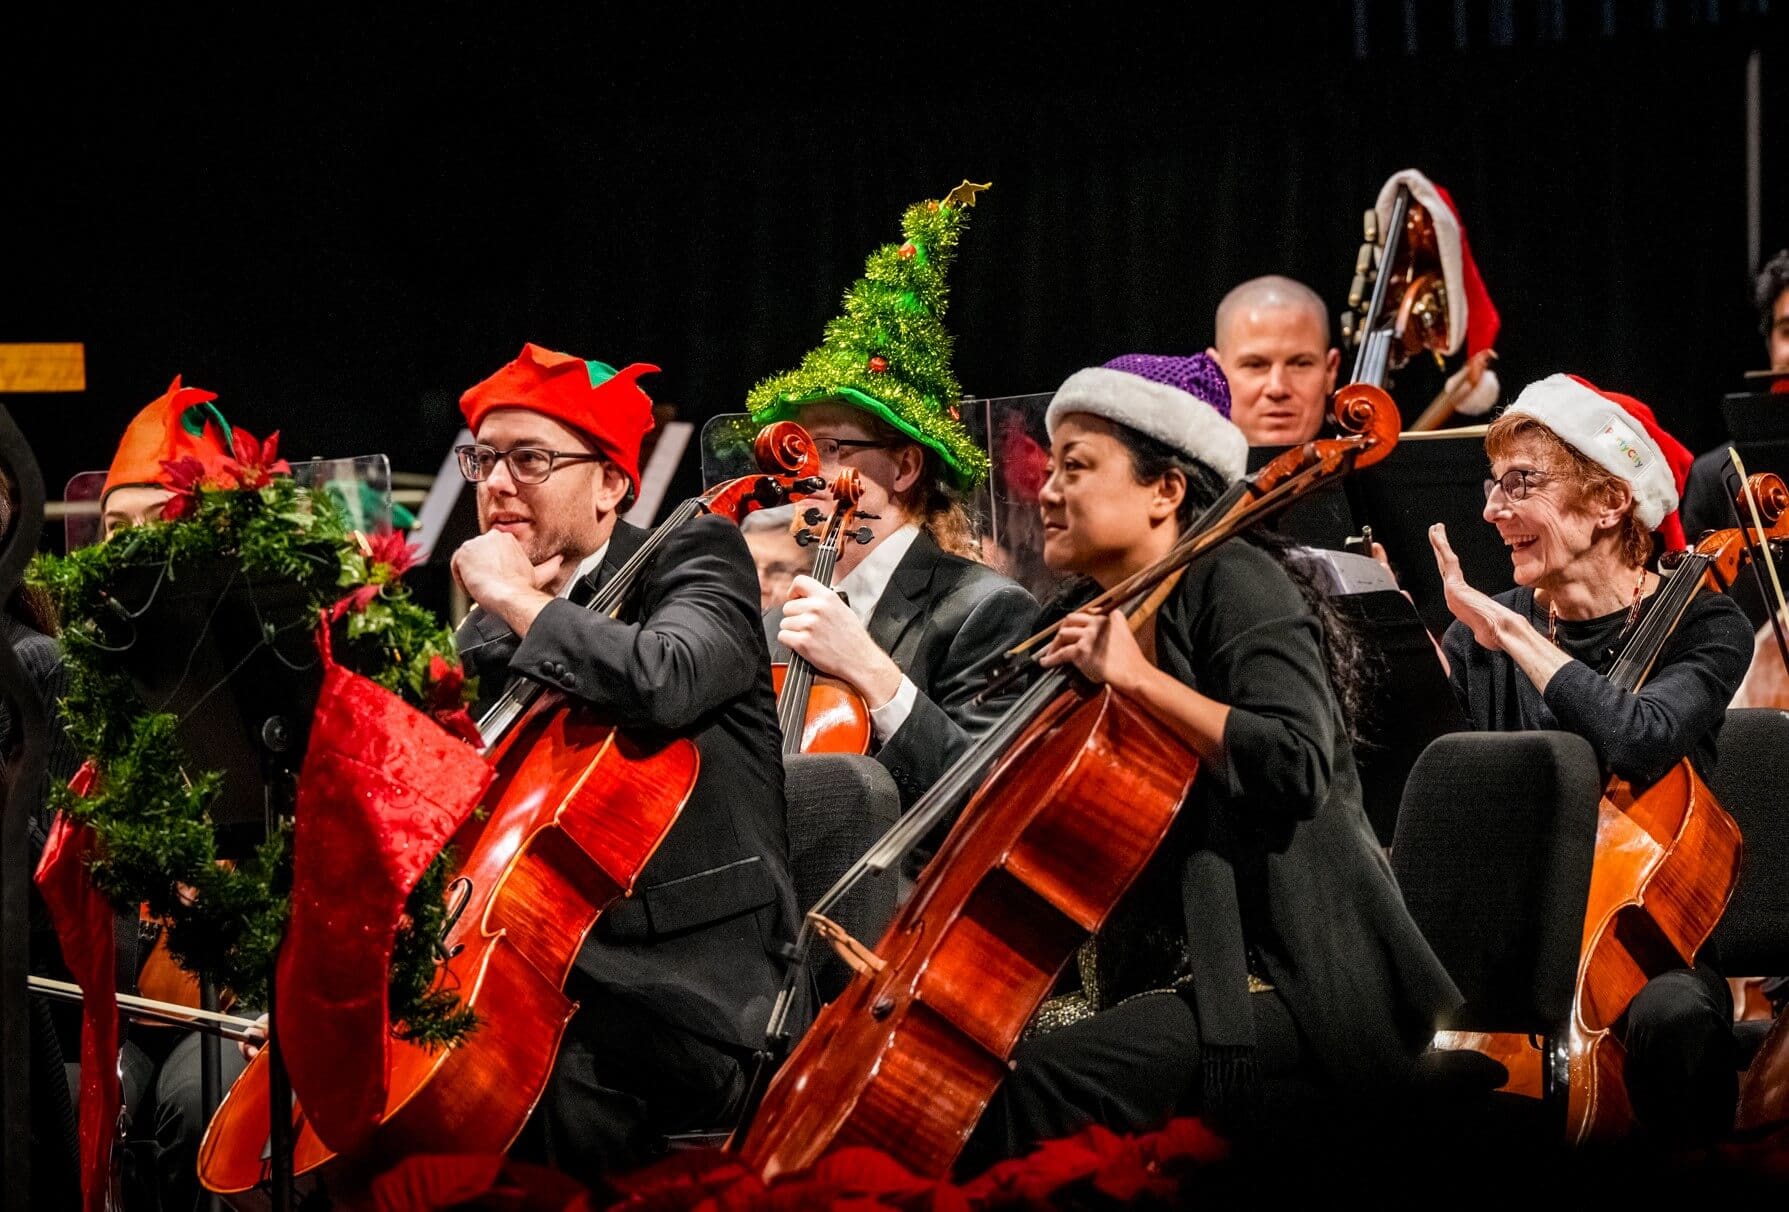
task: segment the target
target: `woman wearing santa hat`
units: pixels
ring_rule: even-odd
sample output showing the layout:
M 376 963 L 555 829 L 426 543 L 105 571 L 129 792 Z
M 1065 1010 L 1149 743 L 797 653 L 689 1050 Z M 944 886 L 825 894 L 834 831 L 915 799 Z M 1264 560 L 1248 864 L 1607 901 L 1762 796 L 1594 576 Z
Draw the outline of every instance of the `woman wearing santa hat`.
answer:
M 1660 580 L 1650 569 L 1655 531 L 1668 548 L 1684 545 L 1675 511 L 1689 454 L 1661 429 L 1644 403 L 1558 373 L 1526 388 L 1485 434 L 1491 472 L 1484 514 L 1510 550 L 1516 589 L 1491 597 L 1467 585 L 1442 525 L 1430 531 L 1454 623 L 1442 641 L 1456 691 L 1473 725 L 1483 730 L 1568 730 L 1588 739 L 1605 771 L 1645 788 L 1687 756 L 1705 779 L 1711 771 L 1720 724 L 1750 660 L 1750 629 L 1741 610 L 1725 595 L 1704 593 L 1693 599 L 1642 690 L 1631 694 L 1604 676 L 1624 643 L 1647 615 Z M 1634 999 L 1625 1015 L 1628 1093 L 1643 1125 L 1679 1140 L 1715 1135 L 1730 1126 L 1736 1094 L 1729 993 L 1705 954 L 1699 967 L 1656 976 Z
M 1146 870 L 1078 958 L 1081 989 L 1045 1003 L 959 1164 L 963 1172 L 1096 1122 L 1121 1132 L 1146 1129 L 1178 1111 L 1203 1114 L 1232 1129 L 1245 1125 L 1265 1078 L 1294 1074 L 1320 1085 L 1362 1092 L 1398 1083 L 1459 994 L 1409 917 L 1363 811 L 1345 704 L 1356 697 L 1358 644 L 1338 626 L 1316 589 L 1269 539 L 1238 539 L 1191 566 L 1140 637 L 1119 616 L 1069 612 L 1043 663 L 1072 666 L 1143 705 L 1199 755 L 1200 767 L 1187 802 Z M 1072 603 L 1162 558 L 1193 519 L 1245 470 L 1246 439 L 1230 421 L 1228 384 L 1213 360 L 1133 354 L 1070 376 L 1048 407 L 1051 470 L 1040 499 L 1049 567 L 1081 577 Z

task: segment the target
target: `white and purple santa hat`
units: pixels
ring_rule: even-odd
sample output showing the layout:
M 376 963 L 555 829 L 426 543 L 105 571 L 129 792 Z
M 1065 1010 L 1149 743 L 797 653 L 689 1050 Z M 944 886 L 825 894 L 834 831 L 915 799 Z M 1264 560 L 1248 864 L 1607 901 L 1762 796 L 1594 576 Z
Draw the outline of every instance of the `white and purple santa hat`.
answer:
M 1228 482 L 1241 478 L 1246 472 L 1248 445 L 1243 433 L 1230 421 L 1230 391 L 1222 370 L 1213 359 L 1202 353 L 1189 356 L 1126 354 L 1101 366 L 1077 371 L 1058 388 L 1046 411 L 1046 427 L 1052 438 L 1060 416 L 1070 413 L 1087 413 L 1143 433 L 1213 468 Z

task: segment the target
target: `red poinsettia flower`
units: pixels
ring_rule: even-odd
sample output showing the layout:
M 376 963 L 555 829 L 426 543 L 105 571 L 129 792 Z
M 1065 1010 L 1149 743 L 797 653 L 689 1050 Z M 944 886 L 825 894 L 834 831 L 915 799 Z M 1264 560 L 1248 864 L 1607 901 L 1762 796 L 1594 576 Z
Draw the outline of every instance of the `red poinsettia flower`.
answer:
M 362 612 L 379 596 L 382 586 L 378 584 L 368 584 L 358 587 L 336 603 L 336 614 L 346 610 L 351 610 L 357 613 Z
M 279 434 L 277 430 L 263 443 L 245 430 L 235 429 L 232 434 L 235 457 L 225 460 L 225 467 L 241 489 L 256 490 L 266 486 L 274 474 L 290 474 L 290 465 L 277 457 Z
M 363 540 L 369 565 L 387 565 L 389 569 L 386 579 L 396 579 L 415 566 L 419 550 L 410 544 L 402 532 L 391 530 Z

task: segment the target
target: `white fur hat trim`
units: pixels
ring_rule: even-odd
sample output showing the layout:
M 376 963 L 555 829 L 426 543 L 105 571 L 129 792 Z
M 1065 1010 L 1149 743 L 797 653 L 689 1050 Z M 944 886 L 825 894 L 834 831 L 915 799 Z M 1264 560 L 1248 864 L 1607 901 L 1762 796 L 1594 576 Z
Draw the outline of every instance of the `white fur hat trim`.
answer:
M 1570 446 L 1631 485 L 1634 494 L 1636 518 L 1649 530 L 1657 529 L 1667 514 L 1678 506 L 1679 498 L 1669 463 L 1638 420 L 1615 402 L 1566 374 L 1555 374 L 1526 387 L 1503 415 L 1524 414 L 1539 420 Z
M 1241 478 L 1246 472 L 1248 443 L 1240 430 L 1206 402 L 1181 389 L 1124 371 L 1097 367 L 1077 371 L 1064 382 L 1051 400 L 1046 413 L 1046 427 L 1052 438 L 1060 416 L 1070 413 L 1088 413 L 1144 433 L 1212 467 L 1229 483 Z

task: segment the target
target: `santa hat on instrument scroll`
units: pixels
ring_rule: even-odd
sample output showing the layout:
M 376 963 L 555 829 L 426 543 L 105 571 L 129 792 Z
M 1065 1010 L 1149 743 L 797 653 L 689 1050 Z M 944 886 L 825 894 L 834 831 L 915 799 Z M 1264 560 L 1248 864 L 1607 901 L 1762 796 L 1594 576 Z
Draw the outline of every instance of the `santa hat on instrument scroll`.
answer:
M 1556 374 L 1526 387 L 1503 415 L 1530 415 L 1580 453 L 1632 486 L 1636 517 L 1647 529 L 1657 531 L 1667 550 L 1683 550 L 1686 541 L 1677 509 L 1694 455 L 1659 424 L 1651 408 L 1631 396 L 1602 390 L 1577 375 Z
M 170 487 L 164 465 L 191 456 L 208 466 L 234 454 L 234 432 L 212 401 L 217 399 L 216 393 L 183 385 L 179 375 L 175 376 L 167 391 L 143 408 L 127 427 L 109 469 L 102 489 L 101 502 L 117 488 L 136 486 Z
M 1099 367 L 1080 370 L 1069 377 L 1056 392 L 1046 411 L 1046 427 L 1052 438 L 1060 418 L 1067 413 L 1088 413 L 1136 430 L 1210 466 L 1229 482 L 1245 474 L 1249 443 L 1230 419 L 1230 394 L 1226 378 L 1216 362 L 1204 353 L 1186 357 L 1145 354 L 1125 354 Z
M 1381 188 L 1375 207 L 1382 232 L 1389 226 L 1399 186 L 1409 187 L 1413 200 L 1428 212 L 1436 233 L 1447 296 L 1449 355 L 1464 350 L 1468 358 L 1493 349 L 1500 327 L 1500 318 L 1476 265 L 1456 206 L 1447 191 L 1413 168 L 1394 173 Z M 1501 389 L 1494 372 L 1487 370 L 1455 411 L 1472 416 L 1484 415 L 1496 403 Z M 1464 367 L 1447 381 L 1449 390 L 1460 388 L 1470 371 Z
M 526 343 L 515 359 L 462 395 L 460 405 L 468 426 L 475 435 L 483 419 L 494 409 L 509 407 L 539 412 L 587 434 L 594 448 L 625 474 L 635 494 L 639 484 L 638 465 L 642 439 L 653 427 L 652 400 L 637 382 L 641 376 L 660 371 L 655 365 L 633 363 L 619 370 L 601 361 L 586 360 Z

